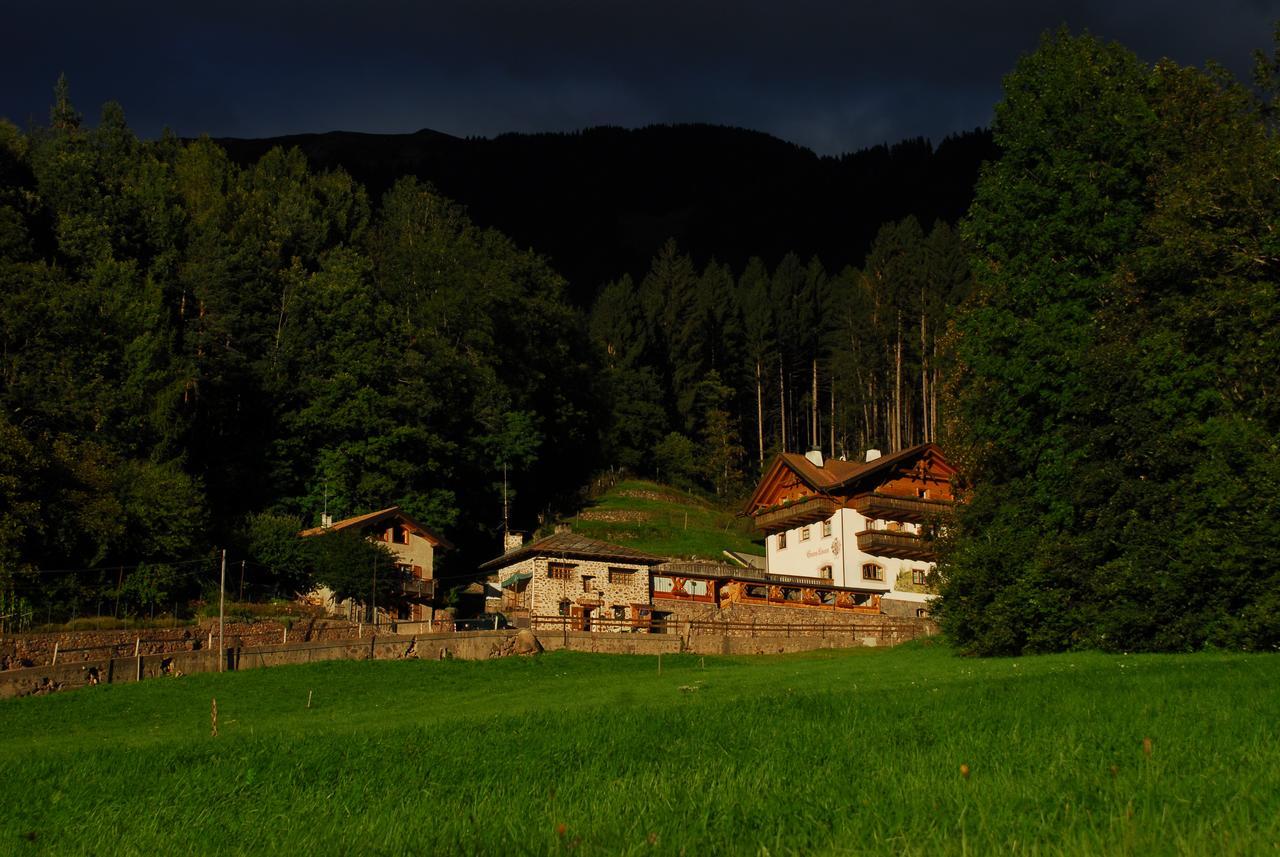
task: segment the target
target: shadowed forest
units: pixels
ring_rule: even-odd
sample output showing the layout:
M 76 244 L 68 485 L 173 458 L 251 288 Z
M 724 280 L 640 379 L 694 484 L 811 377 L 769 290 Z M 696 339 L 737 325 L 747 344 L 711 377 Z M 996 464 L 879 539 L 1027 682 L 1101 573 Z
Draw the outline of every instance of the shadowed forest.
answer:
M 1260 56 L 1254 86 L 1169 62 L 1146 65 L 1120 45 L 1052 33 L 1009 74 L 993 128 L 939 142 L 912 141 L 832 159 L 741 129 L 684 126 L 461 140 L 427 132 L 399 137 L 334 134 L 266 141 L 137 140 L 117 103 L 87 122 L 60 80 L 46 127 L 0 127 L 0 615 L 34 599 L 70 616 L 112 597 L 133 614 L 200 597 L 203 584 L 183 567 L 225 546 L 251 561 L 250 591 L 286 595 L 305 565 L 286 544 L 301 526 L 397 504 L 459 545 L 444 576 L 457 580 L 497 550 L 506 484 L 514 525 L 532 529 L 576 508 L 593 477 L 610 470 L 659 479 L 733 503 L 772 453 L 819 447 L 832 456 L 939 441 L 964 475 L 964 504 L 943 551 L 941 618 L 960 647 L 976 652 L 1280 646 L 1280 413 L 1275 385 L 1278 346 L 1276 57 Z

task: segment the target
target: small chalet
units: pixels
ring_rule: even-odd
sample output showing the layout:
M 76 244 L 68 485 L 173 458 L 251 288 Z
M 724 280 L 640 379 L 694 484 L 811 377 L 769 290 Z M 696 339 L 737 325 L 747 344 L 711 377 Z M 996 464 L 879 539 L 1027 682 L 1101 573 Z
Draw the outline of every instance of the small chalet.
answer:
M 932 539 L 953 508 L 952 480 L 956 472 L 935 444 L 926 443 L 883 456 L 876 450 L 869 450 L 864 461 L 825 460 L 820 452 L 779 455 L 766 472 L 743 511 L 765 532 L 767 576 L 790 579 L 797 594 L 780 592 L 784 600 L 830 602 L 846 601 L 857 606 L 878 605 L 881 612 L 903 616 L 925 615 L 934 591 L 930 583 L 935 555 Z M 767 597 L 775 594 L 757 586 Z
M 527 626 L 534 618 L 562 617 L 572 630 L 616 630 L 647 629 L 650 621 L 650 569 L 665 560 L 643 552 L 564 531 L 522 545 L 518 535 L 508 540 L 506 553 L 479 566 L 502 591 L 501 611 L 514 618 L 516 625 Z
M 414 521 L 396 505 L 382 510 L 326 524 L 300 532 L 301 537 L 311 537 L 334 531 L 351 530 L 359 533 L 369 540 L 384 542 L 396 558 L 396 566 L 408 574 L 410 579 L 404 582 L 404 594 L 411 605 L 398 615 L 392 616 L 379 611 L 382 619 L 430 622 L 433 618 L 436 583 L 434 576 L 434 558 L 437 551 L 451 550 L 453 546 L 446 539 Z M 317 601 L 331 611 L 355 618 L 355 605 L 349 601 L 338 602 L 330 590 L 322 588 L 310 594 L 309 598 Z

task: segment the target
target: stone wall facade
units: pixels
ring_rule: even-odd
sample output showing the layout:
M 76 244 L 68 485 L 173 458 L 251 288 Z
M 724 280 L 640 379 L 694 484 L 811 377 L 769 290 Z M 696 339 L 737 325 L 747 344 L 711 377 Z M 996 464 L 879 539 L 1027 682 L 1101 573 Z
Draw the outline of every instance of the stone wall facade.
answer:
M 533 615 L 547 617 L 563 616 L 573 619 L 590 610 L 590 619 L 606 621 L 599 628 L 610 630 L 625 630 L 620 626 L 609 626 L 614 621 L 632 622 L 642 618 L 637 612 L 649 609 L 650 597 L 649 566 L 623 562 L 535 557 L 501 571 L 504 578 L 516 569 L 533 572 L 528 587 L 530 607 Z M 567 576 L 552 577 L 554 570 L 567 568 Z M 581 628 L 581 622 L 573 626 Z

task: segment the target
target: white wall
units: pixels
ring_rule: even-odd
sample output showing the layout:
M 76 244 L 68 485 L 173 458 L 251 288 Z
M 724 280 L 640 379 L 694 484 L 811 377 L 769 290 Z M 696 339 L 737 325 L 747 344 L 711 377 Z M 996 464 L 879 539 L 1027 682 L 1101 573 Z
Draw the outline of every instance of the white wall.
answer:
M 766 536 L 767 571 L 772 574 L 819 578 L 821 566 L 832 565 L 832 585 L 872 590 L 889 593 L 901 572 L 914 569 L 932 570 L 932 563 L 869 555 L 858 550 L 856 533 L 868 529 L 888 529 L 888 522 L 869 519 L 851 509 L 841 508 L 832 518 L 831 536 L 822 537 L 822 522 L 807 525 L 811 536 L 806 540 L 801 540 L 802 526 L 786 530 L 786 548 L 779 551 L 777 533 Z M 862 579 L 862 566 L 873 562 L 883 569 L 883 580 L 878 581 Z M 906 532 L 919 532 L 919 525 L 904 523 L 901 529 Z

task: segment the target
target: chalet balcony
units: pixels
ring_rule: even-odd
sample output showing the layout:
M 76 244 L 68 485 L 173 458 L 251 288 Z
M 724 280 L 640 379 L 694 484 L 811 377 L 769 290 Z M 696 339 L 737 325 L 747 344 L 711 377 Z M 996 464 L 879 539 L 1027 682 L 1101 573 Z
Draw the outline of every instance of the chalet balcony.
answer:
M 902 532 L 881 530 L 866 530 L 856 534 L 858 550 L 873 555 L 912 560 L 931 561 L 936 560 L 936 553 L 931 540 L 915 534 Z
M 754 517 L 757 528 L 765 530 L 788 529 L 831 518 L 841 506 L 834 500 L 824 497 L 811 497 L 781 507 L 758 513 Z
M 877 493 L 855 495 L 850 504 L 854 510 L 867 517 L 872 518 L 919 523 L 928 520 L 933 520 L 950 514 L 954 506 L 952 501 L 914 498 Z
M 411 600 L 431 600 L 435 594 L 435 579 L 408 578 L 402 581 L 401 588 L 402 594 Z

